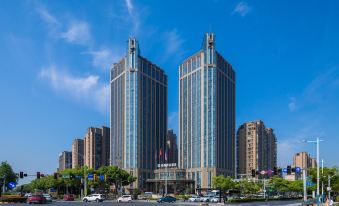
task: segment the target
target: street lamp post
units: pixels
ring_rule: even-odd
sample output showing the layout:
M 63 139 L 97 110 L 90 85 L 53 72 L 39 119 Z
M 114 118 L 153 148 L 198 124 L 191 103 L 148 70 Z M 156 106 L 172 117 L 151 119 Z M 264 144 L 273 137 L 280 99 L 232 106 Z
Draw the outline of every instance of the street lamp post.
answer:
M 316 195 L 317 202 L 317 206 L 319 206 L 320 205 L 319 200 L 320 193 L 319 184 L 320 180 L 319 175 L 320 171 L 319 173 L 319 143 L 324 140 L 320 140 L 318 136 L 316 140 L 309 140 L 305 142 L 310 143 L 316 143 L 317 145 L 317 197 Z
M 321 195 L 322 199 L 322 203 L 324 200 L 324 188 L 323 177 L 322 179 L 322 191 Z M 322 176 L 323 174 L 323 165 L 324 161 L 322 158 L 321 162 L 322 164 L 321 168 L 322 166 Z

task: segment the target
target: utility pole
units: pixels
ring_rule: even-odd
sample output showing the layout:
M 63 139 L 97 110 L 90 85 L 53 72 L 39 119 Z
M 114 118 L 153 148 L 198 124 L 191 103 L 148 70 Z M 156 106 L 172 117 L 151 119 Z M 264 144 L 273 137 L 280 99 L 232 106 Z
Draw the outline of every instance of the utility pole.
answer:
M 330 186 L 331 180 L 330 182 L 331 177 L 329 175 L 328 178 L 328 190 L 329 188 L 328 193 L 328 197 L 330 200 L 330 195 L 331 189 L 330 191 L 331 184 Z
M 264 176 L 263 183 L 264 183 L 263 186 L 264 198 L 266 201 L 266 181 L 264 180 L 266 180 Z
M 322 179 L 322 193 L 321 194 L 322 202 L 324 202 L 324 184 Z M 323 166 L 324 160 L 323 159 L 321 160 L 322 166 L 322 177 L 323 175 Z
M 317 196 L 316 194 L 317 206 L 321 205 L 320 204 L 319 200 L 320 198 L 319 199 L 320 196 L 320 191 L 319 187 L 320 181 L 319 175 L 320 177 L 319 166 L 319 143 L 324 140 L 320 140 L 318 136 L 316 139 L 317 140 L 309 140 L 305 142 L 310 143 L 316 143 L 317 145 Z
M 307 200 L 307 191 L 306 184 L 307 170 L 305 169 L 302 170 L 303 174 L 303 183 L 304 197 L 304 202 L 308 201 Z
M 5 192 L 6 185 L 6 176 L 3 176 L 3 189 L 2 187 L 3 195 L 6 191 Z

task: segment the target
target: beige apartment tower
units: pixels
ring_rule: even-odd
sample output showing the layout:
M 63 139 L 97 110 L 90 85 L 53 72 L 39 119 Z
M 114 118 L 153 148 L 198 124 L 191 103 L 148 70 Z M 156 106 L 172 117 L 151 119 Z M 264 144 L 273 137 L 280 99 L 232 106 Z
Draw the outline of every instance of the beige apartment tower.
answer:
M 277 165 L 277 141 L 276 137 L 272 128 L 266 128 L 262 120 L 253 121 L 245 123 L 239 127 L 237 134 L 237 177 L 251 177 L 251 170 L 254 169 L 257 171 L 265 170 L 269 169 L 273 170 Z
M 84 164 L 84 140 L 82 139 L 74 139 L 72 145 L 72 168 L 82 167 Z
M 298 152 L 300 153 L 296 153 L 293 158 L 293 167 L 299 167 L 303 169 L 307 169 L 316 167 L 316 160 L 310 156 L 310 154 L 306 152 Z
M 108 127 L 104 127 L 100 128 L 90 127 L 87 132 L 84 139 L 84 165 L 88 166 L 90 168 L 97 169 L 102 166 L 108 166 L 110 161 L 109 162 L 110 150 L 109 151 L 110 143 L 110 130 Z
M 58 171 L 62 171 L 66 169 L 72 168 L 72 152 L 68 151 L 63 151 L 63 152 L 59 154 L 59 164 Z

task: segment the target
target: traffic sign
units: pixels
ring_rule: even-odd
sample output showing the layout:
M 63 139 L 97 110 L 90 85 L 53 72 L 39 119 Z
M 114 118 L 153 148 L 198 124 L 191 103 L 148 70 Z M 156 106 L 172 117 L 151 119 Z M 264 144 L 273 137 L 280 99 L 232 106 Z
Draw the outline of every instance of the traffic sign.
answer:
M 270 175 L 274 172 L 270 169 L 269 169 L 265 172 L 269 175 Z
M 282 169 L 283 173 L 287 173 L 287 168 L 284 168 Z
M 329 191 L 331 191 L 331 187 L 327 187 L 327 191 L 331 192 Z
M 62 174 L 62 178 L 65 179 L 69 179 L 70 178 L 70 174 Z
M 306 186 L 312 187 L 315 186 L 315 185 L 316 184 L 311 181 L 306 181 Z
M 105 175 L 101 174 L 99 177 L 100 181 L 104 181 L 105 179 Z
M 12 189 L 16 187 L 16 183 L 14 182 L 10 182 L 6 185 L 11 189 Z
M 89 175 L 88 173 L 88 180 L 93 180 L 94 179 L 94 175 L 90 173 Z
M 261 176 L 262 175 L 265 175 L 267 173 L 265 172 L 267 171 L 264 170 L 260 171 Z
M 300 167 L 296 167 L 295 170 L 296 173 L 300 173 L 301 172 L 301 168 Z

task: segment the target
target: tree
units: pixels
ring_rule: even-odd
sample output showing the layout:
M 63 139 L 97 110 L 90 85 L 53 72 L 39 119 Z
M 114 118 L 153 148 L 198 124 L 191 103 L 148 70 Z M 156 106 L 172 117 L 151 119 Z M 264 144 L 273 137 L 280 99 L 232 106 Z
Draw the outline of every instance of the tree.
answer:
M 270 179 L 269 184 L 272 185 L 272 188 L 277 191 L 280 192 L 284 193 L 285 192 L 289 191 L 289 181 L 283 179 L 279 177 L 275 176 Z
M 222 175 L 218 175 L 220 176 L 214 176 L 212 180 L 212 186 L 216 188 L 219 188 L 223 190 L 226 190 L 234 188 L 235 184 L 232 178 L 230 177 L 225 177 Z
M 253 194 L 259 192 L 261 188 L 261 184 L 257 183 L 256 183 L 245 179 L 240 181 L 235 184 L 235 188 L 241 191 L 243 192 L 241 193 L 248 194 Z
M 327 188 L 328 186 L 328 177 L 331 176 L 331 185 L 332 191 L 334 191 L 339 192 L 339 169 L 336 167 L 325 167 L 323 168 L 323 172 L 322 174 L 322 169 L 320 169 L 320 185 L 322 181 L 324 184 L 324 188 Z M 311 176 L 313 182 L 316 183 L 317 181 L 317 168 L 313 168 L 308 171 L 308 175 Z M 313 187 L 316 188 L 316 187 L 317 186 Z
M 7 161 L 4 162 L 1 162 L 0 169 L 0 178 L 5 177 L 6 188 L 7 187 L 8 189 L 8 187 L 7 183 L 12 182 L 18 183 L 17 182 L 18 176 L 17 178 L 16 172 L 15 174 L 10 164 L 7 163 Z
M 41 179 L 36 179 L 31 182 L 29 187 L 33 189 L 34 191 L 34 189 L 46 191 L 49 189 L 58 187 L 59 182 L 53 178 L 55 177 L 51 175 L 48 175 L 44 177 L 39 178 Z

